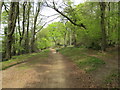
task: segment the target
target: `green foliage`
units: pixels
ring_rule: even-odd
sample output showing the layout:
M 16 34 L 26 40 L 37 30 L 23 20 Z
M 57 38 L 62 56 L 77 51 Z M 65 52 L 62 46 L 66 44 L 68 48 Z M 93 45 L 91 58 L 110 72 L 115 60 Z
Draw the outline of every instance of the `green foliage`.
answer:
M 40 49 L 42 49 L 50 47 L 52 45 L 51 42 L 51 41 L 48 35 L 49 31 L 47 29 L 43 29 L 42 31 L 38 33 L 37 38 L 37 47 Z
M 99 50 L 101 49 L 102 35 L 101 28 L 101 24 L 100 22 L 101 18 L 100 19 L 101 11 L 99 5 L 99 3 L 98 2 L 94 2 L 93 4 L 93 2 L 89 3 L 90 2 L 84 2 L 86 3 L 82 3 L 77 5 L 73 7 L 67 7 L 65 8 L 65 12 L 69 12 L 66 14 L 71 17 L 70 18 L 74 20 L 77 24 L 83 23 L 86 27 L 88 29 L 84 30 L 81 28 L 75 26 L 71 24 L 67 24 L 66 26 L 72 31 L 70 32 L 76 32 L 74 33 L 76 36 L 76 40 L 77 46 L 85 46 L 85 47 L 94 49 Z M 118 25 L 117 23 L 118 19 L 117 15 L 118 15 L 117 11 L 118 12 L 117 8 L 117 3 L 110 3 L 111 6 L 110 7 L 111 10 L 106 10 L 105 14 L 106 14 L 105 22 L 106 28 L 107 40 L 107 42 L 110 46 L 111 44 L 115 45 L 113 44 L 118 44 L 118 31 L 117 27 Z M 109 6 L 106 6 L 106 9 L 109 9 Z M 108 5 L 108 3 L 105 4 Z M 113 7 L 114 11 L 112 9 Z M 114 6 L 115 4 L 116 6 Z M 114 27 L 116 28 L 113 28 Z
M 81 44 L 87 47 L 87 48 L 100 49 L 101 35 L 100 24 L 100 20 L 97 15 L 97 14 L 99 10 L 96 8 L 94 11 L 94 7 L 95 7 L 97 6 L 90 3 L 83 3 L 85 4 L 80 4 L 77 6 L 75 7 L 78 8 L 78 11 L 81 12 L 82 22 L 85 23 L 86 27 L 87 25 L 87 30 L 77 30 L 77 36 L 80 38 L 77 38 L 78 44 Z M 87 11 L 90 9 L 91 9 L 91 11 Z M 96 4 L 98 3 L 93 3 Z M 82 9 L 79 9 L 80 8 Z M 93 12 L 95 13 L 92 13 Z M 91 18 L 93 19 L 90 19 Z
M 57 22 L 55 22 L 51 24 L 46 28 L 49 30 L 49 35 L 51 39 L 53 39 L 54 42 L 54 38 L 57 44 L 58 40 L 59 42 L 62 37 L 64 33 L 65 29 L 65 27 L 63 23 Z
M 37 42 L 39 50 L 40 49 L 42 49 L 47 48 L 51 46 L 52 46 L 56 45 L 55 46 L 59 43 L 63 43 L 63 38 L 65 30 L 65 27 L 63 23 L 59 22 L 54 22 L 54 23 L 47 25 L 49 26 L 43 29 L 41 30 L 43 31 L 39 32 L 37 36 L 38 36 Z

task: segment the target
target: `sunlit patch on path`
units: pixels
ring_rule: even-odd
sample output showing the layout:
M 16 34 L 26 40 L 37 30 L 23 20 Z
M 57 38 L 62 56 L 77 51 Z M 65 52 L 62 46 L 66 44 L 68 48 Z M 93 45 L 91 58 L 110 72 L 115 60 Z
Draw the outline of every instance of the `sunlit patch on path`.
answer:
M 56 50 L 51 48 L 50 49 L 53 54 L 57 53 L 56 52 Z

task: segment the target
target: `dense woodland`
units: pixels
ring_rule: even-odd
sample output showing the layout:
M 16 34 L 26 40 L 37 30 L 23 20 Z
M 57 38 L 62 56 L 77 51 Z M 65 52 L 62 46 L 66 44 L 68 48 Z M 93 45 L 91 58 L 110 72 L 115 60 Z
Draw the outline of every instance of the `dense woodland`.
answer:
M 108 47 L 114 47 L 118 46 L 119 42 L 118 41 L 118 32 L 120 28 L 120 2 L 86 2 L 75 5 L 72 1 L 68 0 L 63 0 L 61 4 L 59 4 L 55 1 L 50 0 L 45 0 L 42 2 L 0 2 L 1 24 L 2 25 L 3 25 L 2 29 L 2 33 L 0 37 L 1 38 L 2 38 L 0 42 L 2 42 L 2 48 L 0 49 L 2 54 L 3 60 L 9 60 L 12 56 L 24 54 L 29 53 L 38 52 L 44 49 L 52 47 L 52 48 L 69 47 L 67 46 L 82 47 L 89 48 L 106 52 Z M 49 17 L 49 13 L 48 12 L 48 16 L 44 16 L 41 14 L 41 10 L 45 7 L 51 8 L 57 12 L 57 14 L 50 16 Z M 54 22 L 54 20 L 48 21 L 43 20 L 46 18 L 52 17 L 53 16 L 58 16 L 56 17 L 61 19 L 57 22 Z

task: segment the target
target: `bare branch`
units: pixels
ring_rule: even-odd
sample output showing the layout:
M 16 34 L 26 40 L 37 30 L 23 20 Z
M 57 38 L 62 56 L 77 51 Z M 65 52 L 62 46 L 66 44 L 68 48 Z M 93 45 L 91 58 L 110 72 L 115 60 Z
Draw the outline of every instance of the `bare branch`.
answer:
M 43 28 L 46 24 L 51 22 L 58 18 L 59 16 L 49 21 L 44 23 L 41 27 L 36 33 L 36 34 L 43 29 Z

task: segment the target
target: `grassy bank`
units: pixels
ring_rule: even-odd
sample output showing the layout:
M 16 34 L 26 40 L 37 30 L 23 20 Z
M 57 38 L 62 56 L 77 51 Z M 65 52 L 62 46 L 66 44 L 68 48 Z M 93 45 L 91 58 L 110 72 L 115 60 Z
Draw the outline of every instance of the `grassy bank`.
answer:
M 91 56 L 87 53 L 89 53 L 88 50 L 89 49 L 84 48 L 80 48 L 70 47 L 66 47 L 68 48 L 63 48 L 59 50 L 60 52 L 61 53 L 66 56 L 71 60 L 79 66 L 77 67 L 79 67 L 87 72 L 93 71 L 105 64 L 105 62 L 101 59 L 97 57 L 93 56 Z M 90 53 L 94 53 L 96 52 L 92 52 Z
M 118 73 L 118 49 L 116 47 L 112 48 L 108 48 L 106 52 L 103 52 L 95 50 L 84 48 L 67 47 L 67 48 L 58 49 L 60 50 L 58 51 L 69 59 L 67 60 L 70 60 L 74 62 L 79 68 L 84 70 L 84 71 L 88 72 L 93 76 L 92 78 L 96 77 L 94 78 L 100 80 L 101 80 L 102 84 L 100 84 L 104 87 L 108 87 L 106 88 L 110 87 L 114 88 L 119 87 L 118 81 L 119 83 L 118 78 L 120 77 L 120 73 Z
M 49 50 L 45 50 L 38 53 L 35 53 L 25 54 L 17 56 L 13 56 L 10 60 L 2 62 L 0 62 L 1 65 L 2 63 L 2 70 L 4 70 L 15 65 L 28 61 L 30 60 L 28 59 L 34 56 L 38 56 L 38 55 L 42 58 L 43 57 L 47 57 L 49 52 Z

